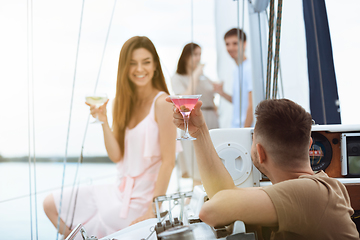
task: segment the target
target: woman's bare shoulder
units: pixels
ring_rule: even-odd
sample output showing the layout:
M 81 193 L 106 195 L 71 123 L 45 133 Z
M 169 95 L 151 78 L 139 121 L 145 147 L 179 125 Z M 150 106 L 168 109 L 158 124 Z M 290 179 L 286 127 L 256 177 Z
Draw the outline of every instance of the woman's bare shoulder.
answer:
M 167 93 L 163 92 L 164 93 L 161 93 L 160 97 L 159 95 L 155 102 L 155 107 L 162 107 L 170 105 L 165 99 L 169 96 Z

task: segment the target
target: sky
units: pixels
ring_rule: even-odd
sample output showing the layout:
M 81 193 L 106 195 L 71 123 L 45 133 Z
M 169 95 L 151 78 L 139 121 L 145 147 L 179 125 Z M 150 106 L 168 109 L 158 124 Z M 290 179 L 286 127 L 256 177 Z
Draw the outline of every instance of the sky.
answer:
M 0 40 L 0 97 L 5 106 L 0 125 L 0 154 L 5 157 L 28 155 L 28 141 L 34 142 L 36 156 L 64 156 L 65 152 L 75 67 L 82 1 L 33 1 L 33 64 L 34 94 L 34 129 L 32 125 L 33 115 L 30 111 L 30 141 L 28 135 L 29 128 L 28 109 L 27 36 L 27 1 L 0 1 L 0 30 L 3 36 Z M 137 0 L 133 1 L 118 0 L 117 3 L 101 70 L 97 91 L 107 93 L 110 100 L 114 99 L 119 52 L 124 42 L 131 37 L 136 35 L 147 36 L 152 40 L 157 49 L 168 84 L 174 72 L 183 46 L 192 39 L 201 45 L 203 52 L 203 61 L 206 65 L 204 72 L 211 78 L 216 78 L 216 55 L 213 22 L 213 1 L 197 0 L 193 2 L 193 11 L 200 14 L 194 15 L 193 37 L 191 33 L 191 1 L 187 0 L 179 2 L 162 0 L 152 1 Z M 113 0 L 94 1 L 86 0 L 84 7 L 71 116 L 68 155 L 78 156 L 85 131 L 85 127 L 89 111 L 85 103 L 85 95 L 93 92 L 98 74 L 111 14 L 114 4 Z M 84 151 L 86 155 L 106 155 L 100 125 L 91 124 L 88 129 Z M 31 136 L 35 131 L 35 141 Z
M 89 111 L 85 103 L 85 95 L 93 92 L 98 74 L 111 14 L 114 4 L 114 0 L 85 0 L 77 64 L 75 75 L 76 56 L 82 1 L 78 0 L 51 1 L 41 0 L 33 1 L 33 52 L 32 64 L 33 88 L 28 86 L 28 61 L 27 20 L 27 0 L 1 0 L 0 5 L 0 99 L 2 103 L 2 113 L 0 117 L 0 155 L 7 157 L 26 156 L 29 152 L 29 141 L 32 154 L 34 149 L 37 156 L 47 156 L 61 157 L 65 154 L 67 137 L 69 132 L 69 142 L 67 152 L 70 157 L 79 155 Z M 174 72 L 183 46 L 192 40 L 202 46 L 202 60 L 205 65 L 204 73 L 212 80 L 217 80 L 217 57 L 215 19 L 215 2 L 208 0 L 193 0 L 193 20 L 191 20 L 191 1 L 145 0 L 117 0 L 114 16 L 99 78 L 97 92 L 106 92 L 111 100 L 114 96 L 119 53 L 122 45 L 129 38 L 136 35 L 148 36 L 154 43 L 159 54 L 168 84 Z M 359 124 L 360 115 L 358 106 L 360 85 L 359 69 L 360 63 L 360 47 L 359 43 L 360 33 L 360 20 L 355 9 L 360 9 L 360 1 L 352 1 L 352 7 L 335 0 L 326 0 L 332 39 L 335 68 L 338 84 L 343 124 Z M 87 131 L 84 151 L 84 155 L 106 155 L 100 125 L 91 124 Z M 34 113 L 29 113 L 28 92 L 34 103 Z M 296 28 L 281 33 L 288 36 L 296 32 Z M 236 9 L 230 7 L 229 14 L 236 14 Z M 220 0 L 233 4 L 237 4 L 232 0 Z

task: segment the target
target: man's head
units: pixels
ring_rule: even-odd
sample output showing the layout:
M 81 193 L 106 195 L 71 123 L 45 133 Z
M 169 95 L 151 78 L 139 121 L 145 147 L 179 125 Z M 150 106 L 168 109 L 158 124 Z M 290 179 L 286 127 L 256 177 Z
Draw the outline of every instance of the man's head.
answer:
M 224 36 L 225 44 L 226 44 L 226 48 L 231 57 L 232 57 L 237 63 L 239 54 L 239 50 L 238 46 L 240 45 L 240 57 L 242 54 L 242 52 L 245 52 L 246 46 L 246 35 L 241 29 L 237 28 L 232 28 L 234 29 L 230 29 Z M 242 51 L 242 45 L 244 49 Z
M 261 145 L 261 149 L 263 149 L 266 156 L 272 160 L 274 165 L 284 169 L 295 168 L 300 168 L 309 163 L 308 157 L 311 132 L 312 119 L 311 115 L 307 112 L 299 105 L 287 99 L 273 99 L 260 102 L 256 109 L 255 114 L 257 118 L 256 124 L 254 129 L 254 133 L 252 151 L 253 164 L 262 171 L 259 161 L 259 146 L 255 145 Z

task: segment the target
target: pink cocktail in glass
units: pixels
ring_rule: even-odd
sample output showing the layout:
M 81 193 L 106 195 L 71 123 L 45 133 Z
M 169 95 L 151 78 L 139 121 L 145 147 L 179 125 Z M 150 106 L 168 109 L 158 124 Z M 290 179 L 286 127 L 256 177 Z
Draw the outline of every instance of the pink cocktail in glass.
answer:
M 188 132 L 188 123 L 190 116 L 190 114 L 195 105 L 198 101 L 201 96 L 202 95 L 176 95 L 174 96 L 170 96 L 171 99 L 174 104 L 179 110 L 183 117 L 184 121 L 184 133 L 182 137 L 177 139 L 178 140 L 196 140 L 196 138 L 191 137 L 189 133 Z

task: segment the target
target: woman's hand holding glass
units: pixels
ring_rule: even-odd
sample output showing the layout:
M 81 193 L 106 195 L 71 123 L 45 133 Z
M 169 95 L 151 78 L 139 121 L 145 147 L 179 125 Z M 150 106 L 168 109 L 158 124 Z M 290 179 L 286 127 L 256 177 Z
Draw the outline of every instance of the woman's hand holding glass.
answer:
M 202 77 L 203 73 L 204 64 L 198 64 L 196 68 L 194 69 L 193 73 L 194 79 L 199 80 L 200 78 L 201 75 Z
M 98 107 L 96 105 L 85 102 L 86 105 L 90 106 L 90 113 L 92 116 L 93 117 L 97 119 L 102 123 L 108 122 L 107 121 L 107 112 L 106 107 L 109 101 L 109 98 L 104 104 Z
M 224 92 L 223 90 L 223 86 L 224 82 L 223 81 L 219 81 L 217 82 L 213 82 L 213 86 L 214 92 L 219 93 L 220 95 Z

